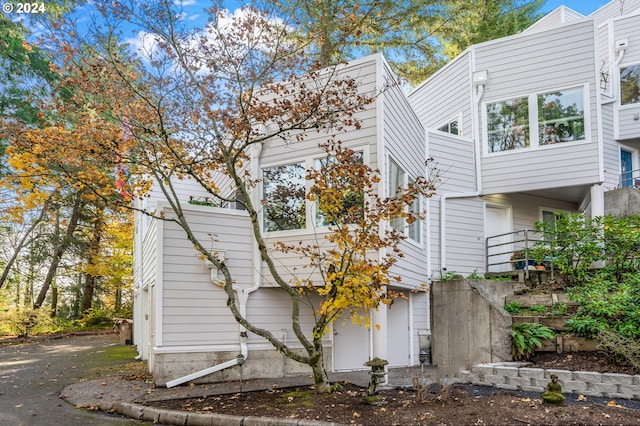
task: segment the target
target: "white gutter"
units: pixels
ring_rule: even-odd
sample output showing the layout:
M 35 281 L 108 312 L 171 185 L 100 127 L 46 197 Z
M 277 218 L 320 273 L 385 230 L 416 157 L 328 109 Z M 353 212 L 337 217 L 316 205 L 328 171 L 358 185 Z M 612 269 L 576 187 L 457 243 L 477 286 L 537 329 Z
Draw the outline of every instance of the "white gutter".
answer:
M 601 102 L 604 104 L 611 103 L 617 101 L 619 91 L 618 88 L 618 84 L 613 84 L 618 82 L 618 79 L 613 79 L 613 71 L 618 68 L 624 56 L 627 45 L 628 47 L 628 42 L 627 38 L 622 40 L 616 41 L 615 45 L 616 53 L 618 54 L 614 62 L 610 66 L 609 70 L 609 75 L 611 79 L 611 98 Z
M 446 263 L 446 200 L 451 199 L 466 198 L 479 196 L 482 192 L 481 166 L 479 128 L 480 128 L 479 119 L 479 104 L 484 91 L 484 84 L 475 84 L 476 89 L 474 92 L 473 125 L 474 156 L 475 160 L 476 191 L 458 193 L 442 194 L 440 198 L 440 258 L 441 272 L 447 270 Z
M 233 359 L 170 381 L 165 384 L 168 389 L 222 370 L 235 366 L 239 364 L 239 359 L 245 360 L 248 358 L 247 331 L 244 326 L 240 326 L 240 345 L 241 355 Z M 237 285 L 232 286 L 233 291 L 236 293 L 238 306 L 241 316 L 246 319 L 246 311 L 249 295 L 253 292 L 259 289 L 262 281 L 261 266 L 261 257 L 256 238 L 252 238 L 252 257 L 254 268 L 254 272 L 253 283 L 251 287 L 245 289 Z M 262 144 L 255 144 L 251 146 L 251 173 L 254 180 L 260 178 L 260 154 L 262 150 Z M 259 196 L 257 191 L 252 190 L 252 201 L 254 206 L 259 205 Z M 211 279 L 214 284 L 218 281 L 215 273 L 215 269 L 211 269 Z

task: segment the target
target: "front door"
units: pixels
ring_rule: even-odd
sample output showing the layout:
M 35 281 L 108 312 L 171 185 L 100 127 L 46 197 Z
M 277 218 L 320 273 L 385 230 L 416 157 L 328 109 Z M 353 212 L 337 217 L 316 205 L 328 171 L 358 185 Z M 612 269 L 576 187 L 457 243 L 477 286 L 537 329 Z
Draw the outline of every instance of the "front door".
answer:
M 500 272 L 514 269 L 510 263 L 513 239 L 511 235 L 502 235 L 511 232 L 510 217 L 510 208 L 502 206 L 487 205 L 485 215 L 485 236 L 488 240 L 487 256 L 488 262 L 487 272 Z
M 633 186 L 633 157 L 632 152 L 623 149 L 622 148 L 620 152 L 621 168 L 621 186 L 624 187 Z

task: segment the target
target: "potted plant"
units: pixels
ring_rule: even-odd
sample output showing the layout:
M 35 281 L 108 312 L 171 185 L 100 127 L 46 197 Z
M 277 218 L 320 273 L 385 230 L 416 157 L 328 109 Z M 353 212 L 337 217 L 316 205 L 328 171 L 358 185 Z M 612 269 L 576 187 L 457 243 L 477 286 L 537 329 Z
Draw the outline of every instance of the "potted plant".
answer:
M 533 260 L 526 249 L 522 249 L 524 250 L 519 250 L 514 252 L 510 259 L 512 264 L 516 266 L 514 267 L 519 270 L 523 270 L 527 265 L 535 267 L 537 261 Z

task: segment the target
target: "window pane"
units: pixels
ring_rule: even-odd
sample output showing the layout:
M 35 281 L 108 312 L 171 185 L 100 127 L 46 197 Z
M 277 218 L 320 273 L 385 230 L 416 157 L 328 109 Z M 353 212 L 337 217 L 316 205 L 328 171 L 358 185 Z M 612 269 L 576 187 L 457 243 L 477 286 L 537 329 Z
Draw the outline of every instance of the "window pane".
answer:
M 264 230 L 268 232 L 275 231 L 305 228 L 305 168 L 303 163 L 298 163 L 265 169 L 263 173 L 264 225 Z
M 420 222 L 419 218 L 415 218 L 417 219 L 408 224 L 408 237 L 417 242 L 420 242 L 421 235 L 420 232 Z M 412 202 L 411 210 L 414 214 L 419 215 L 420 213 L 420 200 L 417 196 Z M 416 182 L 413 179 L 409 178 L 409 182 L 412 183 Z
M 455 120 L 451 122 L 449 126 L 449 131 L 450 133 L 455 135 L 459 135 L 458 122 L 458 120 Z
M 621 105 L 640 103 L 640 64 L 628 67 L 622 68 L 621 67 L 620 74 Z
M 488 152 L 499 152 L 529 147 L 530 143 L 529 136 L 529 123 L 528 98 L 519 98 L 487 105 L 488 141 Z
M 334 182 L 340 187 L 342 187 L 342 199 L 332 205 L 335 208 L 337 203 L 339 210 L 325 211 L 320 207 L 324 202 L 321 195 L 316 200 L 316 204 L 315 214 L 317 226 L 327 226 L 341 224 L 352 224 L 357 222 L 363 217 L 364 201 L 364 191 L 356 189 L 356 184 L 351 178 L 340 173 L 332 174 L 328 172 L 331 167 L 337 167 L 335 157 L 329 157 L 316 160 L 315 168 L 327 171 L 326 176 L 335 175 L 338 182 Z M 358 164 L 363 164 L 363 152 L 355 152 L 351 159 Z
M 392 160 L 390 160 L 389 165 L 389 196 L 394 197 L 399 194 L 402 189 L 404 185 L 404 171 Z M 396 217 L 391 219 L 391 226 L 395 229 L 400 232 L 404 232 L 404 221 L 402 217 Z
M 581 87 L 567 90 L 541 94 L 537 96 L 538 109 L 539 131 L 539 145 L 546 145 L 585 139 L 583 94 L 583 90 Z

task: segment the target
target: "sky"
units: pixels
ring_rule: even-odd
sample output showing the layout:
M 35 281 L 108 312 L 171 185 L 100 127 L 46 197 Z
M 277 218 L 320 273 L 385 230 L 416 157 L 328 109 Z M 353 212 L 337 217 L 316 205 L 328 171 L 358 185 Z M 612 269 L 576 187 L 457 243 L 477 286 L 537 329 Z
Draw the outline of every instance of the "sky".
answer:
M 543 14 L 553 10 L 561 5 L 564 5 L 586 16 L 587 15 L 593 12 L 605 4 L 609 3 L 609 0 L 547 0 L 545 4 L 542 9 Z

